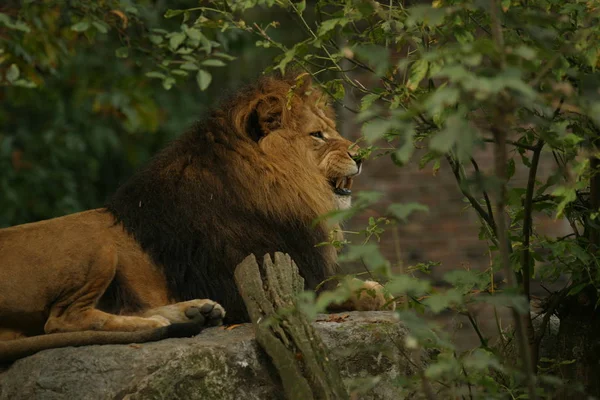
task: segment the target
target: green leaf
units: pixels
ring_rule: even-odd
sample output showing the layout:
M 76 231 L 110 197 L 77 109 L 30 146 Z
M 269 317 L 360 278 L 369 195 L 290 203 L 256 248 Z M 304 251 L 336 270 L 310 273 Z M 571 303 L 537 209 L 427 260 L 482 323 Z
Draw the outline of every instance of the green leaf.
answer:
M 439 114 L 444 111 L 444 110 L 454 106 L 458 102 L 460 98 L 460 91 L 454 87 L 444 86 L 434 91 L 431 95 L 427 97 L 425 101 L 425 105 L 430 115 L 434 115 Z
M 443 23 L 446 12 L 446 8 L 433 8 L 428 5 L 419 5 L 408 8 L 409 15 L 406 21 L 407 26 L 413 26 L 419 23 L 423 23 L 424 25 L 433 26 L 441 25 Z
M 202 39 L 203 35 L 200 30 L 199 30 L 195 28 L 189 28 L 185 30 L 185 32 L 190 39 L 194 40 L 199 41 Z
M 403 143 L 391 156 L 394 163 L 399 166 L 403 166 L 407 164 L 415 149 L 415 147 L 413 143 L 413 139 L 416 133 L 413 124 L 401 126 L 403 137 Z
M 463 296 L 461 292 L 455 289 L 450 289 L 445 292 L 441 293 L 433 294 L 422 302 L 429 307 L 434 313 L 438 313 L 452 306 L 462 305 L 463 301 Z
M 391 294 L 396 296 L 402 294 L 407 294 L 415 296 L 420 296 L 426 294 L 431 288 L 430 282 L 428 280 L 415 278 L 408 275 L 395 275 L 392 279 L 385 284 L 385 289 Z
M 201 62 L 201 64 L 205 66 L 216 67 L 222 67 L 227 65 L 222 61 L 217 59 L 209 59 Z
M 175 79 L 171 77 L 167 77 L 167 78 L 163 80 L 162 84 L 164 89 L 166 90 L 170 90 L 175 83 Z
M 91 23 L 96 29 L 99 32 L 103 34 L 105 34 L 108 32 L 109 26 L 103 22 L 95 21 Z
M 163 79 L 167 76 L 162 73 L 154 71 L 150 72 L 148 72 L 144 75 L 150 78 L 158 78 Z
M 0 13 L 0 24 L 5 26 L 9 29 L 19 30 L 20 31 L 28 33 L 31 31 L 29 27 L 29 26 L 24 23 L 19 21 L 13 22 L 10 17 L 6 14 L 2 13 Z
M 565 209 L 568 204 L 576 200 L 577 197 L 576 190 L 573 188 L 562 186 L 555 189 L 552 193 L 553 196 L 562 197 L 556 209 L 556 213 L 557 213 L 556 217 L 557 219 L 562 217 Z
M 362 132 L 368 144 L 372 144 L 378 140 L 384 137 L 385 133 L 392 127 L 392 122 L 389 120 L 380 119 L 376 119 L 363 124 Z
M 567 295 L 570 296 L 578 294 L 582 290 L 590 284 L 589 282 L 585 282 L 571 287 Z
M 199 87 L 202 91 L 206 90 L 210 84 L 212 80 L 212 76 L 208 71 L 201 69 L 200 69 L 197 74 L 196 76 L 196 80 Z
M 368 44 L 354 47 L 354 53 L 367 64 L 371 66 L 375 71 L 376 75 L 384 75 L 388 68 L 390 63 L 390 56 L 389 49 L 385 47 L 372 44 Z
M 115 53 L 116 57 L 121 58 L 127 58 L 129 55 L 129 48 L 127 47 L 121 47 L 117 49 L 116 48 Z
M 430 145 L 429 147 L 433 150 L 443 154 L 448 153 L 452 148 L 458 139 L 459 133 L 456 129 L 451 129 L 445 128 L 433 137 L 430 141 Z
M 331 31 L 338 25 L 343 26 L 347 24 L 350 20 L 347 18 L 335 18 L 327 20 L 326 20 L 322 22 L 318 29 L 318 36 L 322 36 Z
M 523 58 L 527 60 L 535 60 L 537 57 L 537 51 L 529 46 L 521 45 L 522 46 L 518 46 L 514 49 L 514 53 Z
M 83 32 L 88 30 L 90 26 L 90 23 L 87 21 L 81 21 L 71 26 L 71 30 L 78 32 Z
M 292 61 L 295 56 L 296 50 L 297 49 L 293 48 L 284 53 L 282 58 L 278 65 L 274 67 L 276 68 L 274 69 L 278 69 L 283 73 L 281 74 L 285 73 L 285 69 L 288 64 Z
M 372 93 L 365 95 L 361 100 L 361 105 L 360 110 L 363 111 L 367 110 L 380 96 L 379 94 Z
M 306 0 L 302 0 L 301 2 L 297 3 L 296 4 L 296 8 L 299 14 L 302 14 L 303 12 L 306 8 Z
M 481 348 L 477 348 L 471 353 L 466 356 L 463 361 L 466 368 L 484 372 L 487 373 L 489 368 L 492 368 L 499 371 L 503 371 L 503 367 L 493 353 Z
M 448 272 L 444 274 L 444 280 L 452 285 L 463 293 L 467 293 L 475 288 L 483 289 L 487 287 L 489 283 L 489 275 L 484 272 L 474 270 L 470 271 L 459 269 Z
M 373 243 L 368 243 L 364 245 L 349 245 L 346 253 L 340 256 L 340 260 L 353 261 L 362 260 L 369 269 L 370 271 L 382 273 L 387 276 L 385 272 L 389 267 L 389 262 L 381 253 L 378 245 Z
M 180 66 L 180 69 L 184 70 L 193 71 L 198 70 L 199 68 L 195 63 L 191 62 L 186 62 Z
M 161 36 L 159 35 L 155 35 L 153 34 L 149 36 L 150 41 L 154 44 L 156 45 L 160 45 L 164 40 L 165 39 Z
M 179 32 L 174 34 L 170 37 L 169 41 L 169 45 L 171 49 L 175 50 L 185 41 L 186 37 L 187 36 L 183 33 Z
M 413 213 L 419 211 L 428 212 L 429 208 L 425 205 L 418 203 L 413 202 L 409 203 L 403 203 L 405 204 L 397 203 L 392 204 L 388 207 L 387 211 L 400 221 L 406 222 L 409 216 Z
M 481 295 L 474 298 L 475 301 L 489 304 L 497 306 L 512 307 L 520 314 L 525 314 L 529 312 L 529 304 L 527 300 L 524 296 L 515 294 L 504 293 L 500 294 L 496 293 L 492 295 Z
M 476 140 L 476 132 L 463 117 L 458 114 L 453 114 L 447 118 L 446 122 L 441 131 L 430 140 L 430 149 L 443 154 L 447 153 L 455 147 L 457 157 L 460 161 L 465 162 L 469 160 L 472 154 Z
M 125 12 L 135 15 L 138 15 L 138 9 L 134 6 L 128 6 L 126 7 L 125 8 Z
M 435 380 L 439 379 L 443 377 L 451 376 L 455 376 L 460 373 L 461 365 L 456 358 L 450 358 L 442 359 L 438 355 L 438 360 L 434 363 L 430 364 L 425 370 L 425 375 L 428 379 Z
M 511 158 L 508 160 L 507 167 L 507 179 L 509 179 L 509 180 L 514 176 L 516 169 L 516 167 L 515 162 L 513 158 Z
M 15 64 L 11 64 L 6 73 L 6 79 L 11 83 L 15 82 L 19 77 L 20 75 L 20 71 L 17 65 Z
M 164 16 L 166 19 L 171 18 L 175 16 L 183 14 L 186 11 L 184 10 L 177 10 L 169 9 L 165 12 Z
M 324 83 L 327 88 L 332 94 L 334 99 L 339 100 L 340 100 L 344 99 L 345 95 L 345 88 L 342 80 L 340 79 L 335 79 Z
M 413 91 L 417 89 L 421 81 L 426 78 L 428 70 L 429 64 L 425 59 L 419 59 L 414 62 L 411 66 L 409 74 L 409 78 L 406 85 L 409 90 Z

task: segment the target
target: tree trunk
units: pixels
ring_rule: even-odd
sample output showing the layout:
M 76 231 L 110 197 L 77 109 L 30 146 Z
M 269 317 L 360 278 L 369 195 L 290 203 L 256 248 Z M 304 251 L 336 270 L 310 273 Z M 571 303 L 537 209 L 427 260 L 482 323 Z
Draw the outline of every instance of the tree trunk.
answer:
M 264 256 L 262 267 L 257 264 L 254 254 L 249 256 L 236 267 L 235 280 L 239 291 L 242 296 L 253 324 L 257 341 L 271 358 L 281 378 L 286 397 L 291 400 L 330 399 L 348 399 L 348 394 L 345 388 L 337 366 L 333 364 L 322 341 L 306 317 L 295 308 L 294 300 L 297 294 L 304 290 L 304 281 L 299 274 L 297 267 L 289 255 L 275 252 L 274 263 L 268 254 Z

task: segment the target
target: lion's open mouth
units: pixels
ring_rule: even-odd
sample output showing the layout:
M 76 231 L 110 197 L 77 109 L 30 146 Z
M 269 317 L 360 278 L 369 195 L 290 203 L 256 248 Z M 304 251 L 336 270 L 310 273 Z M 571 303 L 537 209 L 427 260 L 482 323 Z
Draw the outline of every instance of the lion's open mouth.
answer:
M 333 178 L 330 182 L 333 188 L 334 193 L 340 196 L 350 196 L 352 193 L 351 189 L 353 182 L 352 177 L 343 177 Z

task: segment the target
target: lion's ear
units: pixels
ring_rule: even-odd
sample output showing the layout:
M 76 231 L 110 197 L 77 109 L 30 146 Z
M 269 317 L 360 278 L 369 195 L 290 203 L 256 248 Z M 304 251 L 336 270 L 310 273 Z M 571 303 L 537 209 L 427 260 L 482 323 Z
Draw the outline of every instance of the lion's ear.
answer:
M 275 98 L 268 98 L 260 101 L 256 105 L 248 118 L 247 131 L 251 138 L 256 142 L 273 131 L 282 128 L 282 120 L 283 106 L 280 100 Z

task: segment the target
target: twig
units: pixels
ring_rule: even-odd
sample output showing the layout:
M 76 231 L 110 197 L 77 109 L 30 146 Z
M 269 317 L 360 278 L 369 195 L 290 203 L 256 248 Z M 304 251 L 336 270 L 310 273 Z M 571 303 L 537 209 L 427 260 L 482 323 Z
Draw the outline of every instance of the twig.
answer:
M 530 246 L 530 241 L 532 226 L 533 198 L 537 173 L 541 151 L 545 143 L 543 139 L 539 139 L 534 149 L 531 164 L 529 171 L 528 181 L 524 203 L 523 241 L 522 268 L 522 274 L 523 290 L 529 301 L 530 299 L 530 277 L 531 273 L 530 268 L 531 257 Z
M 480 341 L 481 345 L 486 348 L 488 348 L 488 342 L 483 335 L 477 323 L 470 312 L 468 310 L 462 313 L 462 314 L 467 316 Z
M 507 139 L 506 143 L 514 146 L 528 150 L 533 151 L 535 150 L 535 146 L 533 146 L 513 141 Z M 491 138 L 484 138 L 483 141 L 489 143 L 495 143 L 495 139 Z
M 495 231 L 495 226 L 496 226 L 491 202 L 489 197 L 486 191 L 482 190 L 487 209 L 492 223 L 493 230 Z M 471 158 L 471 162 L 474 168 L 477 173 L 481 173 L 478 165 L 474 158 Z
M 469 398 L 473 400 L 473 396 L 471 384 L 469 381 L 469 377 L 465 368 L 463 364 L 462 367 L 462 371 L 465 376 L 466 381 L 467 383 L 469 394 Z M 456 357 L 456 352 L 455 354 L 455 359 Z
M 453 173 L 454 174 L 462 194 L 467 198 L 472 206 L 483 220 L 485 221 L 490 228 L 496 237 L 496 227 L 495 223 L 488 213 L 487 213 L 475 198 L 465 189 L 463 184 L 463 180 L 460 174 L 458 162 L 454 160 L 448 153 L 446 159 L 450 165 Z

